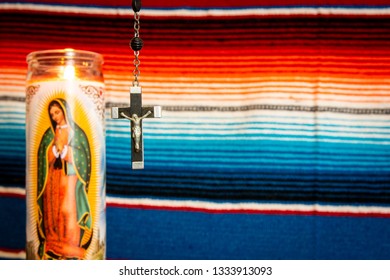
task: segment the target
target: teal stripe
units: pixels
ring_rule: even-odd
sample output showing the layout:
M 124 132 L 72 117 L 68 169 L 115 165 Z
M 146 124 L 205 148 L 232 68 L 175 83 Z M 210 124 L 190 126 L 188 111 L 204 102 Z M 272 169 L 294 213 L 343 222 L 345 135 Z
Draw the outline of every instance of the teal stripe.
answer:
M 242 172 L 259 170 L 264 171 L 273 171 L 278 172 L 281 170 L 291 172 L 297 172 L 301 171 L 310 172 L 315 172 L 318 170 L 333 172 L 331 171 L 347 172 L 352 170 L 356 172 L 381 172 L 385 173 L 389 172 L 389 166 L 381 166 L 379 167 L 374 165 L 370 168 L 366 167 L 355 167 L 351 168 L 351 166 L 339 166 L 335 167 L 334 165 L 328 166 L 313 166 L 313 164 L 309 165 L 289 165 L 283 164 L 261 165 L 251 165 L 246 163 L 242 164 L 232 163 L 193 162 L 173 161 L 169 161 L 153 160 L 148 157 L 145 157 L 145 168 L 175 168 L 179 169 L 182 168 L 186 169 L 191 168 L 197 168 L 202 170 L 206 169 L 215 170 L 223 170 L 226 172 Z M 128 165 L 130 171 L 130 162 Z M 125 161 L 121 163 L 125 165 Z
M 259 155 L 253 158 L 241 156 L 236 157 L 228 156 L 215 157 L 207 156 L 181 156 L 180 154 L 163 156 L 153 153 L 145 153 L 145 155 L 150 161 L 183 162 L 191 163 L 195 161 L 198 163 L 208 163 L 225 164 L 227 163 L 232 166 L 238 164 L 256 165 L 260 166 L 264 165 L 305 166 L 313 166 L 313 168 L 321 168 L 331 166 L 335 168 L 343 166 L 351 168 L 360 167 L 382 167 L 390 168 L 390 160 L 369 162 L 358 160 L 353 161 L 351 160 L 336 160 L 314 159 L 290 158 L 266 158 Z M 128 155 L 120 154 L 115 154 L 107 155 L 107 159 L 120 161 L 129 159 Z

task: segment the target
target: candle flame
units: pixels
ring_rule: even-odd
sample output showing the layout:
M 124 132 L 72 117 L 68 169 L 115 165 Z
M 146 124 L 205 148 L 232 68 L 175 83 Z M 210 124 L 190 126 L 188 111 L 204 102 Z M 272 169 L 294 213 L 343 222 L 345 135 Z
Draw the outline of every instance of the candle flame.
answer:
M 72 65 L 69 65 L 65 66 L 63 74 L 64 79 L 71 80 L 69 79 L 74 79 L 75 77 L 75 67 Z

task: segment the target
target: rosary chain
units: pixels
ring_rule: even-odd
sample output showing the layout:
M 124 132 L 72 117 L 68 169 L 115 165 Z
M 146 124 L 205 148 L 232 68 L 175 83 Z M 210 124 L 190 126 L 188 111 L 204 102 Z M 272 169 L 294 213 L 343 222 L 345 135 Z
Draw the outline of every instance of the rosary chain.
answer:
M 139 55 L 139 51 L 134 50 L 134 58 L 133 63 L 134 67 L 133 74 L 134 77 L 133 86 L 139 86 L 139 82 L 138 77 L 140 74 L 139 66 L 140 64 Z M 140 16 L 138 12 L 135 12 L 134 15 L 134 38 L 139 38 L 140 22 Z
M 134 68 L 133 73 L 134 77 L 133 86 L 139 86 L 139 82 L 138 77 L 140 74 L 139 66 L 140 64 L 139 55 L 139 51 L 134 51 L 134 58 L 133 62 Z
M 134 15 L 134 30 L 135 32 L 134 37 L 139 37 L 140 21 L 140 14 L 137 12 L 135 12 Z

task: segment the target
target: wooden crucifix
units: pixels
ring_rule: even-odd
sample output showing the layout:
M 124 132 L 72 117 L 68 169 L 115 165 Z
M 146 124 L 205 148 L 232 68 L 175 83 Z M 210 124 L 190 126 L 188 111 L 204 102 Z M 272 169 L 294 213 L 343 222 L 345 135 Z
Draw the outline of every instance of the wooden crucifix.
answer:
M 131 126 L 131 147 L 132 169 L 144 169 L 144 151 L 143 138 L 142 121 L 146 118 L 161 118 L 161 106 L 142 107 L 142 90 L 139 84 L 138 77 L 140 74 L 139 67 L 140 63 L 139 56 L 139 52 L 143 46 L 143 40 L 139 37 L 140 21 L 140 17 L 139 12 L 141 8 L 141 0 L 132 0 L 132 6 L 134 13 L 134 36 L 131 41 L 130 46 L 134 53 L 134 58 L 133 63 L 135 68 L 133 72 L 134 78 L 133 85 L 130 89 L 130 107 L 123 108 L 113 107 L 111 109 L 111 118 L 116 119 L 126 119 L 130 120 Z
M 143 136 L 142 123 L 143 119 L 148 118 L 161 118 L 161 106 L 154 106 L 142 107 L 142 91 L 141 87 L 137 86 L 133 86 L 130 90 L 130 107 L 121 108 L 115 107 L 111 107 L 111 118 L 116 119 L 126 119 L 130 120 L 131 124 L 131 147 L 132 169 L 144 169 L 144 153 Z

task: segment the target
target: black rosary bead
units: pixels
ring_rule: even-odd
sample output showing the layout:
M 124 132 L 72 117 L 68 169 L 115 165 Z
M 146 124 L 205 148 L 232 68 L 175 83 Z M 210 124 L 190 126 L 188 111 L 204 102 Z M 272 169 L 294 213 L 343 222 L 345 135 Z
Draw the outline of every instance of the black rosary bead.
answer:
M 130 45 L 131 49 L 134 51 L 140 51 L 142 49 L 143 45 L 143 41 L 142 39 L 138 37 L 135 37 L 131 40 Z
M 132 8 L 135 13 L 140 11 L 141 7 L 141 0 L 132 0 Z

